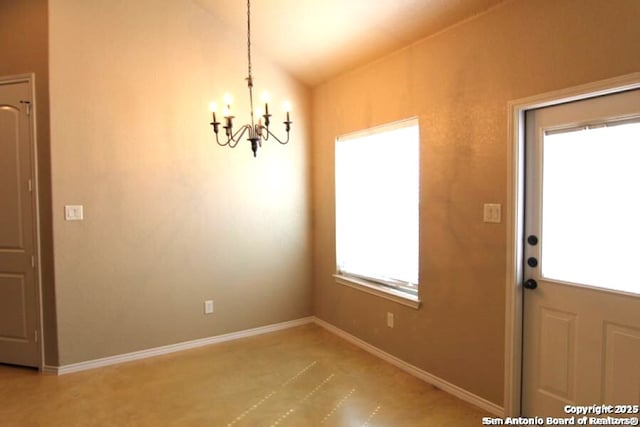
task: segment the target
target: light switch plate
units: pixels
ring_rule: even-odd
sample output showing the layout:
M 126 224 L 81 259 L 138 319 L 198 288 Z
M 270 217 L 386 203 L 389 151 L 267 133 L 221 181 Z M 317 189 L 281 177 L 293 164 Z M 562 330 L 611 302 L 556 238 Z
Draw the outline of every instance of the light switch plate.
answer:
M 501 204 L 484 204 L 484 222 L 489 223 L 501 223 Z
M 214 310 L 213 300 L 206 300 L 204 303 L 204 313 L 207 314 L 211 314 L 215 311 Z
M 68 221 L 81 221 L 84 219 L 83 212 L 83 205 L 65 205 L 65 220 Z

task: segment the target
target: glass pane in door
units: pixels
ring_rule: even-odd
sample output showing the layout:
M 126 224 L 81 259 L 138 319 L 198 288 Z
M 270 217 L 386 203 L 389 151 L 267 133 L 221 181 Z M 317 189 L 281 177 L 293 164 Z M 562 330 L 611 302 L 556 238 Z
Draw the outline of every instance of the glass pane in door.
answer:
M 640 262 L 640 121 L 628 121 L 618 123 L 560 131 L 547 132 L 543 140 L 542 231 L 542 274 L 544 278 L 640 294 L 640 275 L 637 266 Z

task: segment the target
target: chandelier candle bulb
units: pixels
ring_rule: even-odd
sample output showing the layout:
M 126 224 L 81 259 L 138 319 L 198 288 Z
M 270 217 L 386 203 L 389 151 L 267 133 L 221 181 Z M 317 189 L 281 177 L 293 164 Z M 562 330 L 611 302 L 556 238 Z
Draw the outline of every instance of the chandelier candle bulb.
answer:
M 261 135 L 260 128 L 262 127 L 263 111 L 258 107 L 256 110 L 256 114 L 258 117 L 258 134 Z
M 211 102 L 209 106 L 210 108 L 211 113 L 212 111 L 213 120 L 214 124 L 217 120 L 216 119 L 217 105 L 215 102 Z
M 284 105 L 284 109 L 286 113 L 286 121 L 289 122 L 290 122 L 291 103 L 289 101 L 285 101 Z
M 270 101 L 270 97 L 269 93 L 265 91 L 262 95 L 262 99 L 265 105 L 265 110 L 264 114 L 269 116 L 268 103 Z

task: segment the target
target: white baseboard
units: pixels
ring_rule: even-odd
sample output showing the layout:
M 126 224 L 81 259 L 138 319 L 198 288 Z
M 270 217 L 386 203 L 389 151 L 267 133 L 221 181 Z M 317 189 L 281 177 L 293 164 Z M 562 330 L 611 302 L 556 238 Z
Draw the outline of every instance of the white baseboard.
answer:
M 219 343 L 235 340 L 290 328 L 306 324 L 312 323 L 314 319 L 313 316 L 265 326 L 206 338 L 149 349 L 118 355 L 93 360 L 60 366 L 44 366 L 42 371 L 46 373 L 51 373 L 59 375 L 88 370 L 152 357 Z
M 375 356 L 432 385 L 446 392 L 480 408 L 498 417 L 503 417 L 504 411 L 503 407 L 489 401 L 423 370 L 400 359 L 354 336 L 343 330 L 336 327 L 317 317 L 313 317 L 313 322 L 330 332 L 350 342 Z
M 59 368 L 57 366 L 45 365 L 41 367 L 40 371 L 43 373 L 49 374 L 53 374 L 57 375 L 58 374 L 58 370 Z

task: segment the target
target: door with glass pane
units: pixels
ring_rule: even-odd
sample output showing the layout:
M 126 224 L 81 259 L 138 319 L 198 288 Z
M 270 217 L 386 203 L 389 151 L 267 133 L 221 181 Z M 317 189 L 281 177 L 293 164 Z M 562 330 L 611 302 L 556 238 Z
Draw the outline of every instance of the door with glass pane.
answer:
M 527 416 L 571 416 L 564 411 L 565 405 L 640 404 L 640 223 L 640 89 L 529 111 L 526 117 L 526 201 L 525 236 L 522 413 Z

